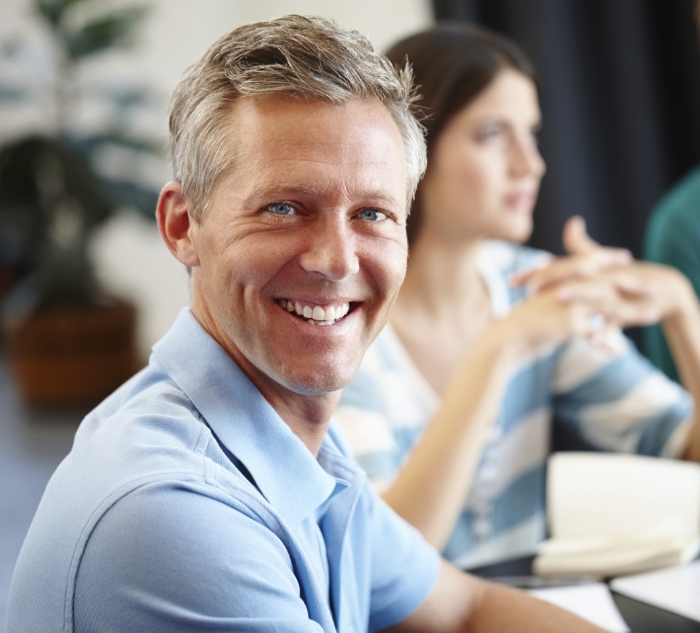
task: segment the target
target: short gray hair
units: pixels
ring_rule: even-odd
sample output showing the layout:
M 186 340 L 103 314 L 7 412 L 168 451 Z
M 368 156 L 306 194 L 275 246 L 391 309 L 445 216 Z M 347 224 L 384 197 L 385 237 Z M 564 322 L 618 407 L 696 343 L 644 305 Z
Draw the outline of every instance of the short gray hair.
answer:
M 357 31 L 341 29 L 335 22 L 323 18 L 289 15 L 274 20 L 243 26 L 220 38 L 195 65 L 189 68 L 174 90 L 170 106 L 170 150 L 175 180 L 179 181 L 196 220 L 200 222 L 218 178 L 233 160 L 227 141 L 227 116 L 234 101 L 241 97 L 280 94 L 341 104 L 358 98 L 376 98 L 386 106 L 401 132 L 405 147 L 410 201 L 426 168 L 426 151 L 423 129 L 414 115 L 415 96 L 411 69 L 407 66 L 398 70 L 382 55 L 374 51 L 370 42 Z

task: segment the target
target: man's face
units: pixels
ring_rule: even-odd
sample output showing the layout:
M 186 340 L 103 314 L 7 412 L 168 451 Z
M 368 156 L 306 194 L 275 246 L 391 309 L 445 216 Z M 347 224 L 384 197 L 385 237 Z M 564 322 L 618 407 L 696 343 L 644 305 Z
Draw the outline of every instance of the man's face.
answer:
M 383 327 L 405 274 L 407 248 L 405 231 L 407 188 L 405 150 L 399 130 L 385 106 L 373 99 L 362 99 L 340 105 L 276 96 L 239 99 L 231 108 L 231 142 L 235 149 L 233 166 L 221 175 L 200 224 L 193 224 L 189 232 L 200 265 L 193 268 L 193 313 L 258 386 L 260 380 L 303 394 L 319 394 L 340 389 L 353 377 L 369 344 Z

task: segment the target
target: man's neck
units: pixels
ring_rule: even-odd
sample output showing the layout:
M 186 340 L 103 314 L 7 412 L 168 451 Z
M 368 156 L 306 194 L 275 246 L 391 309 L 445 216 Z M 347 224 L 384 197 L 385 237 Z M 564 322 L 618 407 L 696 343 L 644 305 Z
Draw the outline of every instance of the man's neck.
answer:
M 303 442 L 312 454 L 317 457 L 331 418 L 341 396 L 341 390 L 317 395 L 307 395 L 294 392 L 283 387 L 276 383 L 274 388 L 270 388 L 269 380 L 257 381 L 249 375 L 252 382 L 298 438 Z
M 289 389 L 258 369 L 245 356 L 217 325 L 217 321 L 204 308 L 194 298 L 191 307 L 192 313 L 202 326 L 223 348 L 297 437 L 301 440 L 316 458 L 329 425 L 330 419 L 337 405 L 341 395 L 341 390 L 318 394 L 303 394 Z

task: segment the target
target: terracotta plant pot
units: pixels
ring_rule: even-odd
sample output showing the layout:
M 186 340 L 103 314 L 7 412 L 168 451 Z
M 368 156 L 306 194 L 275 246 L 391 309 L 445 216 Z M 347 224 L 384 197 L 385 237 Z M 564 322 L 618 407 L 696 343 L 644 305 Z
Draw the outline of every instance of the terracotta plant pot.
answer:
M 96 404 L 136 372 L 139 366 L 135 337 L 136 309 L 131 303 L 111 301 L 103 304 L 54 306 L 40 310 L 7 333 L 6 338 L 10 361 L 23 397 L 28 404 L 48 408 L 86 407 Z

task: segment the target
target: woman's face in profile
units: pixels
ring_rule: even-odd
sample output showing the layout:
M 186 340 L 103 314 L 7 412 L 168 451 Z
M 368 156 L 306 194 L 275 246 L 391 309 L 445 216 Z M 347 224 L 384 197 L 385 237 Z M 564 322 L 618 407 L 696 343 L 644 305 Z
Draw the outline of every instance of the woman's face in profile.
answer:
M 531 79 L 516 71 L 508 69 L 499 73 L 481 93 L 451 119 L 439 136 L 430 154 L 428 170 L 422 185 L 423 230 L 428 229 L 454 240 L 494 238 L 520 242 L 528 238 L 532 230 L 532 215 L 545 165 L 537 147 L 536 134 L 540 125 L 540 110 L 535 86 Z

